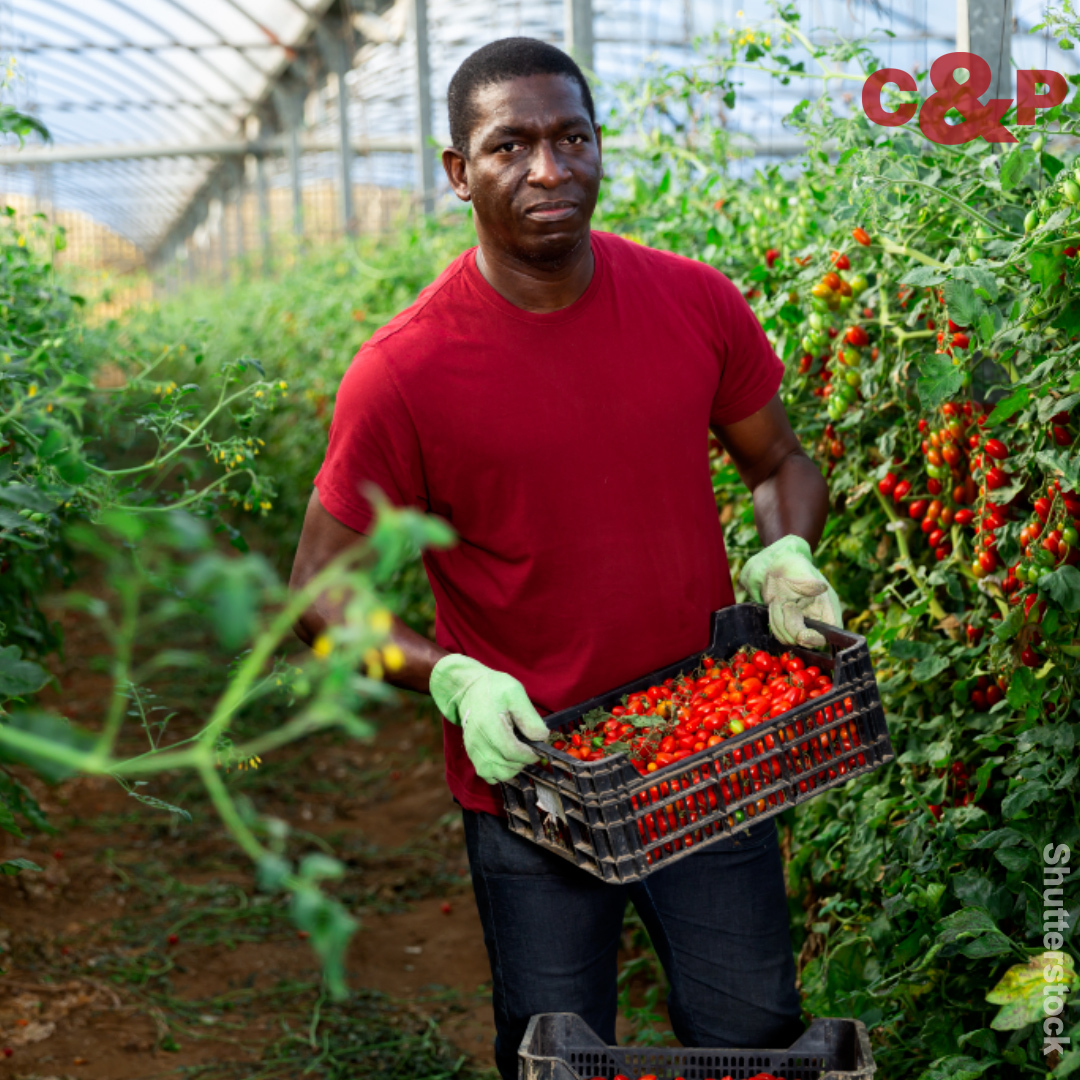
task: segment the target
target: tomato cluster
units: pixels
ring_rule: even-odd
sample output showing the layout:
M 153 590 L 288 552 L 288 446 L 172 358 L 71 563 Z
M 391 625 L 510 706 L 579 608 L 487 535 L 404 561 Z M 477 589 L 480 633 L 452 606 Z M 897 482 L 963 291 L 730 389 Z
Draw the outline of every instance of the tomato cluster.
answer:
M 940 769 L 936 772 L 939 778 L 947 778 L 947 788 L 952 790 L 952 806 L 957 807 L 966 806 L 974 801 L 975 794 L 971 787 L 971 777 L 967 770 L 967 766 L 962 762 L 957 761 L 952 763 L 948 769 Z M 942 804 L 928 804 L 929 809 L 935 820 L 941 821 L 946 803 Z M 994 689 L 998 689 L 996 684 L 990 684 Z M 977 690 L 972 694 L 985 692 Z M 983 683 L 984 688 L 986 684 L 985 677 Z
M 842 333 L 834 323 L 830 313 L 846 313 L 868 286 L 867 278 L 860 273 L 845 279 L 840 272 L 849 270 L 851 265 L 849 255 L 835 249 L 829 256 L 834 268 L 811 287 L 811 313 L 809 317 L 809 328 L 800 343 L 804 351 L 800 364 L 801 374 L 814 374 L 815 354 L 822 364 L 816 373 L 824 384 L 813 389 L 814 395 L 827 400 L 827 409 L 830 419 L 836 421 L 858 399 L 862 378 L 859 368 L 863 349 L 870 345 L 869 334 L 860 324 L 849 325 Z M 857 229 L 852 233 L 858 244 L 869 243 L 869 238 L 862 229 Z M 830 342 L 837 337 L 835 363 L 830 366 Z M 874 313 L 868 308 L 862 313 L 868 318 Z M 875 348 L 871 356 L 877 358 Z
M 833 681 L 816 666 L 806 666 L 801 658 L 787 651 L 778 658 L 762 650 L 742 649 L 726 663 L 704 656 L 696 673 L 663 682 L 626 697 L 623 703 L 606 712 L 597 710 L 583 718 L 582 724 L 568 736 L 554 741 L 553 747 L 583 761 L 597 761 L 613 753 L 626 752 L 637 771 L 644 776 L 670 765 L 796 707 L 833 689 Z
M 857 723 L 848 719 L 855 707 L 851 696 L 828 704 L 808 716 L 769 726 L 769 730 L 725 752 L 700 759 L 679 771 L 676 766 L 692 755 L 705 751 L 832 690 L 832 679 L 790 652 L 776 658 L 763 650 L 743 649 L 725 663 L 706 656 L 693 674 L 670 679 L 630 696 L 609 712 L 594 710 L 574 731 L 555 740 L 552 747 L 582 761 L 594 762 L 616 753 L 625 753 L 641 776 L 656 776 L 657 782 L 629 796 L 648 862 L 683 849 L 785 803 L 785 789 L 763 790 L 784 776 L 783 761 L 798 779 L 798 790 L 805 794 L 867 763 Z

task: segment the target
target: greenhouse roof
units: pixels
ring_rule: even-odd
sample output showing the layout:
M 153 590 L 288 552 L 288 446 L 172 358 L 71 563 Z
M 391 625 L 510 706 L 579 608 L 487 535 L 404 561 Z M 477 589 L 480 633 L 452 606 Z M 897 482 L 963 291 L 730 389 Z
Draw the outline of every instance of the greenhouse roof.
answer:
M 53 136 L 52 146 L 0 149 L 0 190 L 35 195 L 44 205 L 87 213 L 150 252 L 157 250 L 220 173 L 223 161 L 242 162 L 251 148 L 281 153 L 286 91 L 297 90 L 304 111 L 300 133 L 304 183 L 332 174 L 337 122 L 337 83 L 327 79 L 327 46 L 345 45 L 352 182 L 411 188 L 416 181 L 418 130 L 416 47 L 410 0 L 70 0 L 1 0 L 0 52 L 15 57 L 14 104 L 42 120 Z M 611 87 L 658 64 L 687 62 L 695 39 L 720 25 L 735 28 L 770 14 L 761 0 L 593 0 L 593 63 L 602 102 L 611 102 Z M 936 56 L 955 47 L 956 7 L 922 0 L 797 0 L 803 28 L 818 42 L 830 34 L 875 36 L 881 61 L 908 70 L 925 69 Z M 521 33 L 564 44 L 564 0 L 426 0 L 431 105 L 435 137 L 445 128 L 445 90 L 452 72 L 468 52 L 492 38 Z M 800 99 L 820 92 L 819 82 L 798 78 L 786 87 L 750 71 L 738 104 L 727 119 L 733 129 L 757 141 L 763 156 L 784 155 L 797 146 L 781 120 Z M 1014 0 L 1013 62 L 1018 67 L 1049 67 L 1070 75 L 1080 70 L 1074 57 L 1044 35 L 1027 34 L 1044 12 L 1039 0 Z M 278 169 L 269 182 L 283 186 L 289 179 Z M 858 93 L 858 82 L 835 90 Z

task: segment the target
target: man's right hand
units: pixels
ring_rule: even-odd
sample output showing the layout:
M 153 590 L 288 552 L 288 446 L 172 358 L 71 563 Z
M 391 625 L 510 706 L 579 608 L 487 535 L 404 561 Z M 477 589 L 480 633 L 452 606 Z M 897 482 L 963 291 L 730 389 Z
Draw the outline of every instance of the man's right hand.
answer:
M 492 670 L 474 659 L 458 654 L 449 654 L 438 661 L 430 673 L 430 693 L 447 720 L 461 726 L 466 751 L 480 778 L 490 783 L 512 779 L 526 766 L 539 760 L 536 753 L 516 736 L 518 731 L 531 741 L 547 741 L 551 733 L 530 701 L 522 684 L 510 675 Z

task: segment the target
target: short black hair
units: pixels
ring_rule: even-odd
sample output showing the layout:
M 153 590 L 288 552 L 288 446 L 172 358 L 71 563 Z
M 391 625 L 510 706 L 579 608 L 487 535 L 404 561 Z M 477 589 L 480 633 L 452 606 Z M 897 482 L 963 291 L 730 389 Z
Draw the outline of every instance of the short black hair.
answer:
M 474 102 L 475 92 L 485 86 L 521 77 L 536 75 L 563 75 L 574 80 L 580 87 L 582 98 L 591 120 L 595 124 L 595 107 L 588 83 L 580 67 L 569 55 L 551 44 L 530 37 L 510 37 L 493 41 L 470 54 L 461 64 L 450 81 L 448 92 L 448 106 L 451 141 L 454 148 L 467 157 L 470 137 L 478 119 Z

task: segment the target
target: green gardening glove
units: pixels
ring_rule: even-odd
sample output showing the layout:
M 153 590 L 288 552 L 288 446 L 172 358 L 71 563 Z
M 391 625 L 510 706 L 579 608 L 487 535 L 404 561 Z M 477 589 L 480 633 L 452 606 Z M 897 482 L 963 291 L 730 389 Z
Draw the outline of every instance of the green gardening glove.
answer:
M 806 540 L 796 535 L 786 535 L 748 560 L 740 575 L 739 582 L 755 602 L 768 604 L 770 629 L 774 637 L 781 642 L 809 647 L 822 647 L 827 643 L 821 634 L 806 627 L 804 620 L 809 617 L 834 626 L 841 626 L 842 613 L 839 599 L 835 591 L 814 565 L 810 546 Z
M 466 751 L 480 778 L 490 783 L 512 779 L 526 766 L 537 761 L 538 757 L 532 749 L 518 739 L 515 728 L 532 741 L 547 741 L 551 733 L 531 703 L 522 684 L 510 675 L 495 671 L 465 655 L 451 654 L 436 662 L 430 677 L 430 692 L 436 704 L 448 721 L 461 726 Z

